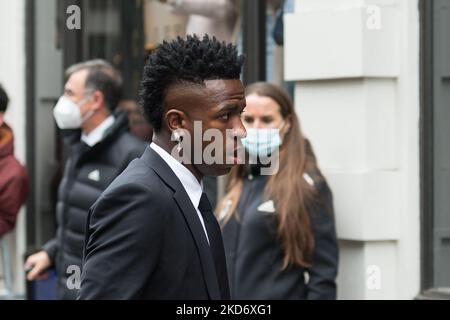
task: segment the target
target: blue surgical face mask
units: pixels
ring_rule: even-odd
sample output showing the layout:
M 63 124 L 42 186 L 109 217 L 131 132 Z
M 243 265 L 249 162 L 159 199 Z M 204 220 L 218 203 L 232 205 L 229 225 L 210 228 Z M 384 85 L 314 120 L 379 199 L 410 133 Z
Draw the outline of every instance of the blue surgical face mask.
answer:
M 243 145 L 247 151 L 251 156 L 258 157 L 266 157 L 272 154 L 279 149 L 282 143 L 282 140 L 280 136 L 280 130 L 284 127 L 284 123 L 280 129 L 266 128 L 255 128 L 247 129 L 247 137 L 241 140 Z

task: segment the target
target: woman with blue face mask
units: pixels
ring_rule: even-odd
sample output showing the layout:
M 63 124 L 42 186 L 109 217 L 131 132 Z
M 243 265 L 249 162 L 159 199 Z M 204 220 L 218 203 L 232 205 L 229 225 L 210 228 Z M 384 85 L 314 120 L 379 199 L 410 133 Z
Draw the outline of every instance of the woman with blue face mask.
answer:
M 216 213 L 221 222 L 229 276 L 231 295 L 233 299 L 335 299 L 338 261 L 338 250 L 333 211 L 332 194 L 324 177 L 318 167 L 311 146 L 301 133 L 299 122 L 292 104 L 286 92 L 275 85 L 261 82 L 246 87 L 246 107 L 241 117 L 247 131 L 247 137 L 241 140 L 247 155 L 245 164 L 234 166 L 228 178 L 226 194 L 219 204 Z M 271 171 L 263 170 L 269 167 L 276 167 Z

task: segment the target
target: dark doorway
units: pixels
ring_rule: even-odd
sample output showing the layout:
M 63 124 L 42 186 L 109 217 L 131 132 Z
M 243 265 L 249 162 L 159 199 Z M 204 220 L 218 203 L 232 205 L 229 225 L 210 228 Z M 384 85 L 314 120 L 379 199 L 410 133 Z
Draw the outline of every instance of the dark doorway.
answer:
M 422 75 L 421 102 L 421 175 L 422 249 L 422 290 L 450 287 L 450 275 L 448 271 L 450 266 L 450 133 L 450 37 L 450 2 L 445 0 L 422 0 L 420 4 L 421 14 L 421 71 Z

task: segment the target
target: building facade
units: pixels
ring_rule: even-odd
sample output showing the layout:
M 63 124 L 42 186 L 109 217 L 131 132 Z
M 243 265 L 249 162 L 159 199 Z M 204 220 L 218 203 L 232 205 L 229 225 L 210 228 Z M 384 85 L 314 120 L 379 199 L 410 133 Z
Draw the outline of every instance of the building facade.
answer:
M 319 161 L 329 180 L 334 194 L 338 237 L 340 242 L 339 298 L 383 299 L 414 298 L 420 290 L 420 225 L 419 136 L 419 18 L 418 1 L 395 1 L 297 1 L 297 12 L 286 17 L 286 78 L 297 81 L 295 103 L 305 132 L 315 147 Z

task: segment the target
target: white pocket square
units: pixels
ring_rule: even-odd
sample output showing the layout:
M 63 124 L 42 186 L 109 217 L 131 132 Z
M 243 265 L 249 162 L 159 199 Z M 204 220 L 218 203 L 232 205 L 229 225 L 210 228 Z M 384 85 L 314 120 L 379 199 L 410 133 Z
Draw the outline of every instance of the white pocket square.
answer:
M 265 212 L 274 213 L 275 211 L 274 202 L 271 200 L 270 200 L 263 203 L 256 208 L 258 209 L 256 210 Z

